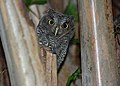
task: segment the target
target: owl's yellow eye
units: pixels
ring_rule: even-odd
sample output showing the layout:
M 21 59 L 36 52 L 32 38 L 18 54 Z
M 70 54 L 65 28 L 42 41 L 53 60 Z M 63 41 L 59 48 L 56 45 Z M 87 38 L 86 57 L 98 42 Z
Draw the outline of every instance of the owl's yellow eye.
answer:
M 53 19 L 49 19 L 48 21 L 49 25 L 53 25 L 54 24 L 54 20 Z
M 68 28 L 68 24 L 67 23 L 63 23 L 61 27 L 67 29 Z

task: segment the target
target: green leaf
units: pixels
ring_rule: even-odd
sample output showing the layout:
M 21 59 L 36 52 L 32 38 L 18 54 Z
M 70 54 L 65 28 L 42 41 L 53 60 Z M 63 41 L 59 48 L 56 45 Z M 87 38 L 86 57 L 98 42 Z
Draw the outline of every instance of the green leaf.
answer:
M 32 0 L 24 0 L 24 2 L 27 7 L 31 4 Z
M 36 4 L 38 5 L 47 3 L 47 0 L 24 0 L 25 5 L 28 7 L 31 5 Z
M 80 40 L 78 39 L 73 38 L 70 43 L 73 44 L 80 44 Z
M 76 5 L 71 1 L 73 0 L 69 0 L 68 4 L 64 12 L 64 14 L 69 15 L 73 15 L 75 19 L 75 21 L 78 21 L 79 17 L 78 12 Z
M 31 5 L 34 4 L 38 4 L 38 5 L 47 3 L 47 0 L 32 0 Z
M 80 73 L 80 67 L 70 76 L 69 77 L 67 81 L 66 86 L 70 86 L 71 82 L 75 80 L 76 80 L 76 79 Z

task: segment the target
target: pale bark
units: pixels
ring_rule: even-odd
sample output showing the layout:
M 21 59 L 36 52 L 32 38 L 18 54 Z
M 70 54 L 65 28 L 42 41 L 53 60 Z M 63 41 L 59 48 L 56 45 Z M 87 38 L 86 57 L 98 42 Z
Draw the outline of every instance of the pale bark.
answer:
M 81 18 L 81 49 L 82 67 L 82 86 L 119 86 L 120 84 L 119 80 L 120 80 L 118 73 L 117 60 L 115 48 L 115 41 L 113 31 L 114 33 L 113 28 L 112 13 L 111 0 L 80 0 L 80 5 L 81 15 L 80 20 Z
M 49 61 L 50 62 L 49 65 L 52 65 L 50 69 L 51 72 L 46 71 L 44 64 L 41 59 L 45 59 L 40 57 L 42 52 L 40 52 L 40 50 L 37 39 L 35 31 L 35 24 L 33 24 L 29 17 L 29 14 L 28 14 L 24 4 L 23 4 L 22 0 L 4 0 L 0 1 L 0 11 L 1 9 L 0 15 L 1 13 L 0 20 L 2 25 L 0 28 L 0 32 L 4 50 L 8 67 L 10 77 L 11 85 L 12 86 L 57 86 L 57 81 L 56 62 L 56 58 L 49 51 L 45 51 L 47 57 L 44 58 L 49 58 L 45 63 Z M 47 79 L 49 78 L 51 77 L 50 83 Z M 39 23 L 37 22 L 36 22 L 34 23 Z M 50 74 L 49 75 L 49 76 L 46 75 Z

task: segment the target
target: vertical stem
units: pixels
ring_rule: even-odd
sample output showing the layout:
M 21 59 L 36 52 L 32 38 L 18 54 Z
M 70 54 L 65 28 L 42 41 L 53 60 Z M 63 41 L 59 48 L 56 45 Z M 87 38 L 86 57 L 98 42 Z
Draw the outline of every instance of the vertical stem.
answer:
M 81 18 L 80 16 L 81 20 L 81 49 L 82 67 L 82 71 L 83 83 L 82 81 L 83 86 L 119 86 L 118 80 L 119 82 L 118 70 L 116 62 L 115 43 L 113 31 L 112 16 L 111 5 L 111 1 L 109 0 L 80 0 Z

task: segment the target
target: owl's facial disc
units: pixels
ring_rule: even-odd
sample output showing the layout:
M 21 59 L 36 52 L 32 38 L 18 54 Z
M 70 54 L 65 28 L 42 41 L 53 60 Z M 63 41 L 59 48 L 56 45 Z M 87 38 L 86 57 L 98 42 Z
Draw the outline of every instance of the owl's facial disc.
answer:
M 71 16 L 66 16 L 63 14 L 56 12 L 52 10 L 49 10 L 48 14 L 46 15 L 45 20 L 46 23 L 43 25 L 47 28 L 49 28 L 48 31 L 49 34 L 56 37 L 60 37 L 61 35 L 67 33 L 65 32 L 69 32 L 68 31 L 71 27 L 71 18 L 72 20 Z
M 56 22 L 57 20 L 53 18 L 49 18 L 51 19 L 48 19 L 48 23 L 51 27 L 55 27 L 54 28 L 53 34 L 56 36 L 57 36 L 59 29 L 59 28 L 56 24 Z
M 68 29 L 69 25 L 65 22 L 61 24 L 59 24 L 56 26 L 55 27 L 54 32 L 53 32 L 55 36 L 62 34 L 64 34 L 67 30 L 68 32 Z

